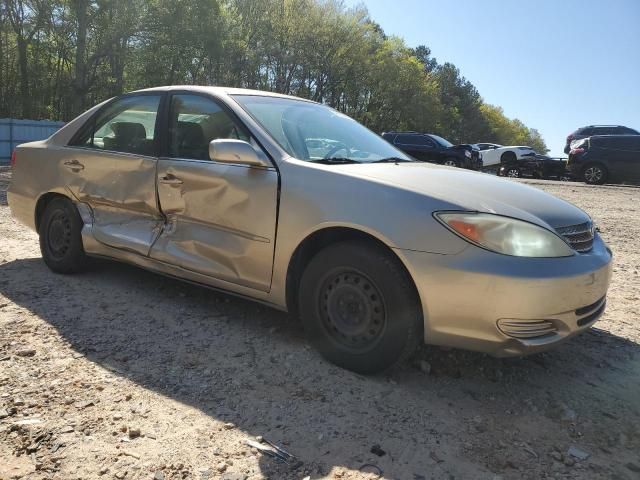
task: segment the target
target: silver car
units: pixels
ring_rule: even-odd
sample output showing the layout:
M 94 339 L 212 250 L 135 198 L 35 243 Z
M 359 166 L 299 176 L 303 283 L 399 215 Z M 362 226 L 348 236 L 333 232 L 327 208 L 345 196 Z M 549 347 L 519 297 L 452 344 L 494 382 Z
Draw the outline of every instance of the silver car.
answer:
M 529 186 L 477 173 L 413 161 L 386 141 L 343 114 L 321 104 L 267 92 L 211 87 L 163 87 L 134 92 L 102 103 L 75 119 L 48 139 L 18 146 L 8 198 L 13 216 L 39 233 L 43 260 L 54 272 L 71 273 L 85 268 L 87 256 L 107 257 L 262 302 L 300 317 L 309 339 L 328 360 L 359 373 L 382 371 L 409 356 L 420 342 L 481 351 L 498 356 L 522 355 L 543 350 L 589 328 L 603 312 L 611 273 L 611 254 L 585 211 Z

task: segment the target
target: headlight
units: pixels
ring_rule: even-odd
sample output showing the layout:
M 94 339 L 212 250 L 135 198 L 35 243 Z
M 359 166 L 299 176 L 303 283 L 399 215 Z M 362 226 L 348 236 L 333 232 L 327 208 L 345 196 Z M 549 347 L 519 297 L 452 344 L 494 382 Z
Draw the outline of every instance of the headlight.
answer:
M 524 221 L 498 215 L 468 212 L 440 212 L 434 216 L 449 229 L 467 241 L 494 252 L 507 255 L 522 257 L 565 257 L 574 255 L 574 251 L 556 234 L 544 228 Z
M 466 150 L 465 149 L 464 153 L 467 158 L 471 158 L 471 156 L 472 156 L 470 151 Z

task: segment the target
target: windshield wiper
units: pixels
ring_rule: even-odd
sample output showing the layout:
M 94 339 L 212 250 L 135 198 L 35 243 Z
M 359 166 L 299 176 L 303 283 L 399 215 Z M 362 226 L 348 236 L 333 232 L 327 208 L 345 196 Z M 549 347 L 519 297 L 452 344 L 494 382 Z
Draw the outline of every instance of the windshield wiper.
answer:
M 388 157 L 369 163 L 391 163 L 410 162 L 414 162 L 415 160 L 406 159 L 397 157 Z
M 363 163 L 356 160 L 344 157 L 333 157 L 329 158 L 325 158 L 309 160 L 308 161 L 312 163 L 331 164 L 346 164 Z

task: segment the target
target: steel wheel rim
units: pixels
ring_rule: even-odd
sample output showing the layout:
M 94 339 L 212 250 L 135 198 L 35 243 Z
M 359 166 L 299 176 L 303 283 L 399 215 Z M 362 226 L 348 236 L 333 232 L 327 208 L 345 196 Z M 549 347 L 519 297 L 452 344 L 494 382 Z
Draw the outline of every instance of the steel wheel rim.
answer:
M 510 177 L 515 178 L 519 177 L 519 171 L 516 169 L 509 169 L 507 172 L 507 176 Z
M 49 253 L 56 259 L 60 259 L 64 257 L 70 249 L 71 245 L 72 230 L 71 221 L 68 215 L 63 210 L 57 210 L 52 216 L 47 227 L 47 245 Z
M 319 304 L 323 326 L 329 337 L 336 343 L 353 352 L 362 352 L 370 350 L 377 344 L 386 328 L 387 322 L 386 310 L 383 299 L 376 285 L 367 277 L 363 274 L 354 270 L 343 270 L 331 272 L 326 276 L 320 287 Z
M 453 166 L 453 167 L 457 166 L 456 162 L 452 160 L 448 160 L 444 162 L 445 167 L 446 166 Z
M 589 182 L 596 182 L 601 180 L 603 176 L 603 170 L 598 167 L 590 167 L 585 170 L 585 179 Z

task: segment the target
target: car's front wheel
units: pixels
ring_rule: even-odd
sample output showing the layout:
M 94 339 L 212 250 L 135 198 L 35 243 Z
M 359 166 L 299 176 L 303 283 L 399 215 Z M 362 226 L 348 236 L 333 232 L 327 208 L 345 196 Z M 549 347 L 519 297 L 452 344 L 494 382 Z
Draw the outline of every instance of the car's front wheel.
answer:
M 319 252 L 309 263 L 302 276 L 299 293 L 299 308 L 303 325 L 309 340 L 325 358 L 341 367 L 365 374 L 380 372 L 389 369 L 409 356 L 423 339 L 423 326 L 421 309 L 413 283 L 397 258 L 380 247 L 361 242 L 342 242 L 330 246 Z
M 76 208 L 70 200 L 60 197 L 53 200 L 46 206 L 39 224 L 40 248 L 45 264 L 53 271 L 59 273 L 74 273 L 84 269 L 87 259 L 83 248 L 81 236 L 82 221 Z
M 444 160 L 443 165 L 447 166 L 456 167 L 460 167 L 460 163 L 454 158 L 448 158 Z
M 513 178 L 519 178 L 521 175 L 520 169 L 517 167 L 510 166 L 512 167 L 507 167 L 505 170 L 505 176 Z
M 583 179 L 587 184 L 600 185 L 604 184 L 606 182 L 608 175 L 606 168 L 602 165 L 598 164 L 589 164 L 584 168 L 583 173 Z

